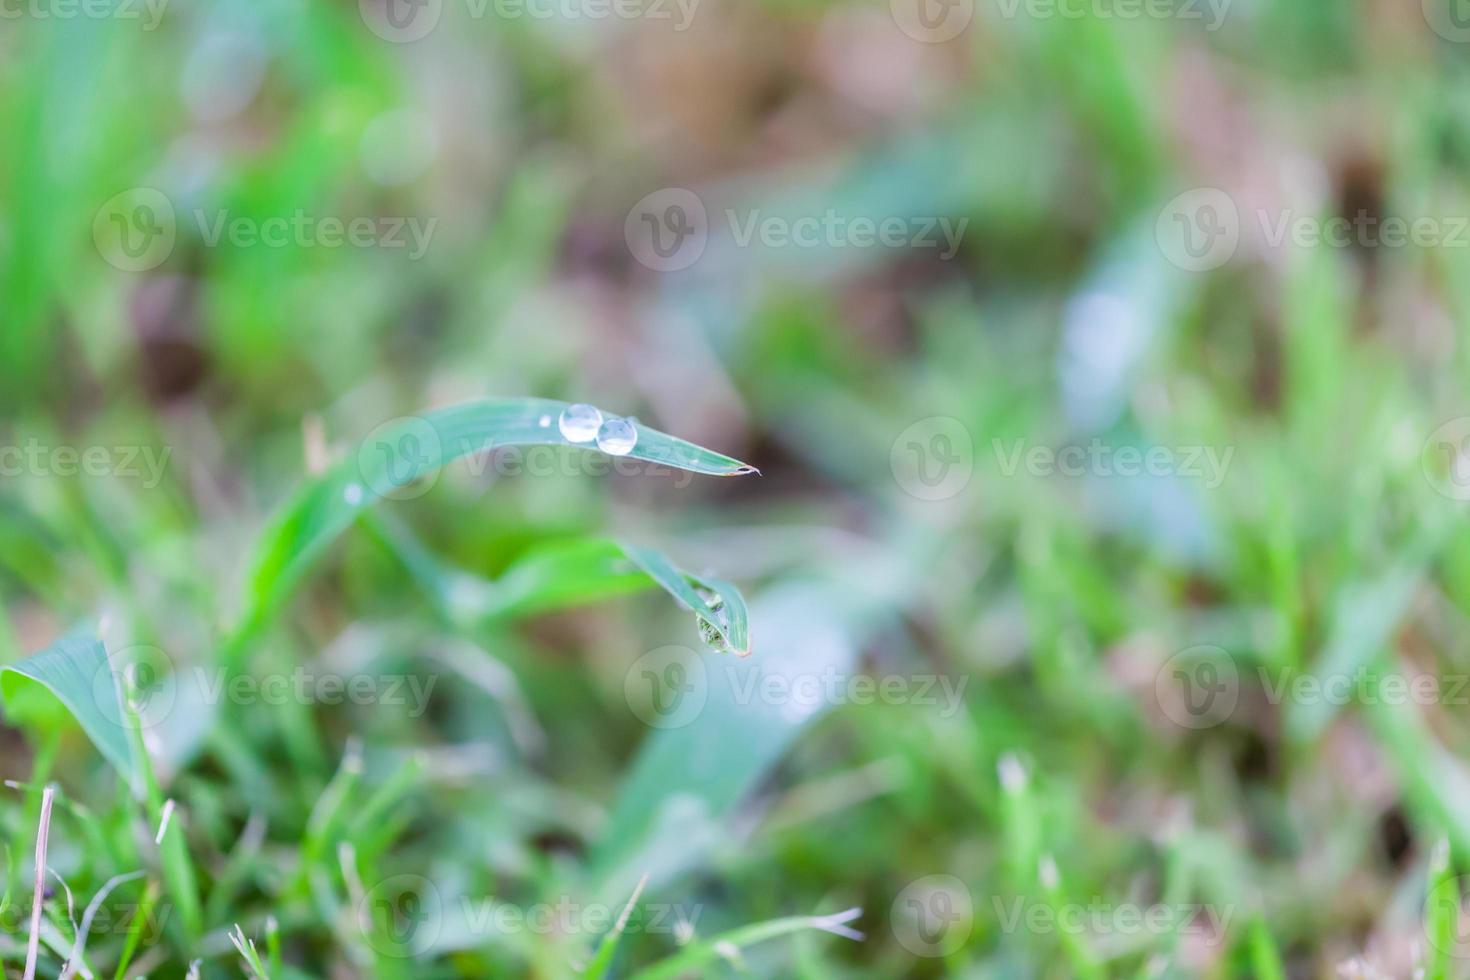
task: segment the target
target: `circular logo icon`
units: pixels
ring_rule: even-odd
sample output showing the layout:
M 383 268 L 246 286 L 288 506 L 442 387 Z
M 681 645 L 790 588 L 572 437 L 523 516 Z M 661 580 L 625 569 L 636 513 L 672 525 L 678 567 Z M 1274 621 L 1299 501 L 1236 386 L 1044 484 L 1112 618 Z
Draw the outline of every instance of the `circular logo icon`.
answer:
M 1233 199 L 1225 191 L 1214 188 L 1197 188 L 1178 195 L 1165 206 L 1157 218 L 1155 229 L 1156 242 L 1165 258 L 1176 267 L 1192 272 L 1208 271 L 1222 266 L 1232 258 L 1239 244 L 1240 228 L 1239 212 Z
M 432 951 L 439 940 L 443 927 L 443 902 L 437 887 L 426 878 L 412 874 L 401 874 L 386 879 L 367 892 L 358 908 L 358 927 L 373 949 L 384 956 L 405 959 L 421 956 Z
M 961 34 L 968 26 L 974 15 L 974 0 L 890 0 L 891 15 L 901 31 L 910 38 L 925 43 L 942 43 L 953 39 Z
M 358 0 L 359 12 L 364 22 L 371 31 L 381 39 L 394 43 L 407 43 L 419 40 L 428 35 L 437 25 L 442 13 L 442 0 Z
M 1422 0 L 1423 15 L 1430 28 L 1439 36 L 1452 42 L 1463 43 L 1470 41 L 1470 3 L 1465 0 Z
M 434 426 L 423 418 L 411 416 L 392 419 L 378 426 L 365 438 L 358 451 L 358 470 L 369 491 L 383 498 L 402 500 L 416 498 L 426 493 L 435 485 L 443 460 L 442 444 Z
M 653 650 L 638 658 L 624 675 L 624 696 L 632 712 L 646 724 L 654 728 L 673 729 L 684 727 L 693 721 L 703 712 L 708 696 L 708 678 L 703 660 L 687 647 L 670 645 Z
M 909 884 L 899 893 L 892 906 L 890 918 L 894 934 L 902 946 L 917 957 L 945 957 L 962 948 L 972 933 L 974 914 L 972 895 L 964 882 L 952 875 L 936 874 L 917 879 Z
M 1228 720 L 1236 708 L 1239 696 L 1239 679 L 1234 660 L 1228 652 L 1218 646 L 1198 645 L 1180 651 L 1169 658 L 1155 677 L 1155 694 L 1159 707 L 1166 717 L 1181 727 L 1196 730 L 1214 727 Z
M 146 731 L 163 723 L 170 715 L 177 697 L 177 680 L 171 659 L 159 648 L 147 645 L 136 645 L 110 652 L 106 660 L 95 671 L 92 680 L 92 696 L 100 712 L 107 720 L 121 728 L 132 728 L 134 717 L 139 728 Z
M 665 188 L 647 195 L 634 205 L 625 219 L 625 240 L 634 258 L 644 266 L 658 272 L 672 272 L 688 268 L 702 256 L 708 241 L 708 218 L 703 202 L 694 192 L 683 188 Z
M 1470 916 L 1466 915 L 1463 897 L 1470 884 L 1470 876 L 1462 875 L 1439 883 L 1430 889 L 1422 919 L 1428 941 L 1437 950 L 1455 959 L 1470 959 Z M 1451 926 L 1446 934 L 1440 934 L 1436 924 L 1440 922 L 1448 922 Z
M 1470 416 L 1454 418 L 1440 426 L 1427 438 L 1421 453 L 1421 463 L 1426 480 L 1435 491 L 1448 498 L 1462 501 L 1470 499 Z
M 894 479 L 905 492 L 921 500 L 936 501 L 950 498 L 962 492 L 970 481 L 973 471 L 973 444 L 969 430 L 957 418 L 936 416 L 917 421 L 901 432 L 890 448 L 890 465 Z
M 123 191 L 109 199 L 95 213 L 93 227 L 94 244 L 103 260 L 117 269 L 127 272 L 142 272 L 156 268 L 170 256 L 176 242 L 176 220 L 172 202 L 160 191 L 145 186 Z

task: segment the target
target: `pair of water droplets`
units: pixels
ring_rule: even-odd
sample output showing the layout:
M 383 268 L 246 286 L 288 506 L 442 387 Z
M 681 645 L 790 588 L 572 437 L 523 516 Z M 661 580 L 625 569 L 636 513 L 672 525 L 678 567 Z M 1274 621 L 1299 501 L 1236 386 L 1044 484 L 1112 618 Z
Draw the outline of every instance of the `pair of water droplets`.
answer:
M 561 433 L 571 443 L 585 443 L 595 440 L 598 449 L 607 454 L 617 456 L 628 455 L 636 445 L 638 436 L 635 421 L 614 416 L 604 419 L 602 412 L 591 404 L 571 404 L 562 411 L 557 424 Z M 540 421 L 541 427 L 549 427 L 551 417 L 543 416 Z

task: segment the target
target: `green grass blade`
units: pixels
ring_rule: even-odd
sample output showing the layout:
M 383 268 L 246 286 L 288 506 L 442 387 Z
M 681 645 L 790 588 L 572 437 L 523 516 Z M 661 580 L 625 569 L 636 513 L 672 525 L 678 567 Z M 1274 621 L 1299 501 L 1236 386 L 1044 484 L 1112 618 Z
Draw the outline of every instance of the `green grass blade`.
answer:
M 248 580 L 245 609 L 236 638 L 263 622 L 287 596 L 323 550 L 380 498 L 397 494 L 417 480 L 430 475 L 455 459 L 497 447 L 539 445 L 595 449 L 592 443 L 572 443 L 559 432 L 558 419 L 568 403 L 545 399 L 482 399 L 395 422 L 372 433 L 356 451 L 325 474 L 308 482 L 285 507 L 262 538 Z M 734 476 L 754 472 L 752 466 L 639 424 L 637 442 L 627 457 L 691 472 L 717 476 Z
M 23 688 L 34 683 L 42 686 L 61 702 L 102 754 L 136 790 L 141 784 L 139 771 L 132 756 L 124 723 L 125 717 L 120 692 L 116 688 L 104 644 L 91 629 L 78 628 L 60 638 L 50 646 L 15 664 L 0 668 L 0 692 L 9 712 L 24 695 Z
M 851 931 L 843 925 L 852 913 L 833 916 L 797 916 L 757 923 L 735 929 L 709 940 L 693 943 L 675 955 L 649 968 L 634 974 L 634 980 L 670 980 L 683 976 L 705 975 L 702 968 L 723 958 L 730 950 L 741 950 L 767 941 L 807 930 L 831 931 L 841 935 L 850 935 Z

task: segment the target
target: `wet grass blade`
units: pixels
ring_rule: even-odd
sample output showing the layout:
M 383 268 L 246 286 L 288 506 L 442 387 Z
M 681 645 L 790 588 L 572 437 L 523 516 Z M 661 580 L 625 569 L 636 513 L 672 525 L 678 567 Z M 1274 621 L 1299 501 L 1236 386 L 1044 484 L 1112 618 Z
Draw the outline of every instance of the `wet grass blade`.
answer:
M 593 443 L 573 443 L 561 434 L 557 421 L 568 403 L 545 399 L 485 399 L 405 418 L 376 430 L 349 457 L 302 487 L 271 524 L 260 543 L 248 579 L 245 609 L 229 650 L 232 654 L 242 638 L 269 618 L 327 546 L 380 499 L 401 494 L 404 489 L 456 459 L 498 447 L 536 445 L 596 449 Z M 747 464 L 637 423 L 637 442 L 626 457 L 704 475 L 733 476 L 756 472 Z

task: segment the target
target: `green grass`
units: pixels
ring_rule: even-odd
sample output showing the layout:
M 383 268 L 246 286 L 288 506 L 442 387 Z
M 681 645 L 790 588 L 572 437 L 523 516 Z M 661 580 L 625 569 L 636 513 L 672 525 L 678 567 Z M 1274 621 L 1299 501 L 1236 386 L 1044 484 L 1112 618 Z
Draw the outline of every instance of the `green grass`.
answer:
M 1470 213 L 1466 50 L 1441 5 L 1234 0 L 1216 32 L 1187 17 L 1036 15 L 1041 4 L 977 0 L 968 29 L 945 44 L 913 39 L 898 3 L 697 5 L 688 32 L 652 20 L 563 23 L 445 0 L 437 29 L 404 45 L 373 34 L 354 3 L 251 6 L 171 0 L 154 31 L 124 17 L 46 17 L 40 0 L 0 27 L 0 785 L 0 974 L 27 970 L 38 830 L 51 803 L 35 975 L 60 977 L 70 957 L 94 977 L 459 977 L 1165 977 L 1470 976 L 1461 929 L 1470 851 L 1469 547 L 1453 421 L 1467 415 L 1470 240 L 1367 247 L 1264 242 L 1262 228 L 1365 214 L 1453 224 Z M 297 215 L 435 222 L 426 249 L 207 238 L 220 214 L 257 226 Z M 687 271 L 659 272 L 638 257 L 636 201 L 667 187 L 697 192 L 710 220 L 704 251 Z M 964 229 L 958 249 L 791 241 L 730 231 L 826 216 L 931 220 Z M 1194 272 L 1170 250 L 1168 202 L 1197 187 L 1228 190 L 1242 222 L 1233 258 Z M 176 217 L 174 248 L 155 269 L 121 270 L 104 202 L 140 186 L 164 192 Z M 581 400 L 640 417 L 634 451 L 617 460 L 561 435 L 560 413 Z M 1119 475 L 1125 453 L 1164 455 L 1164 474 Z

